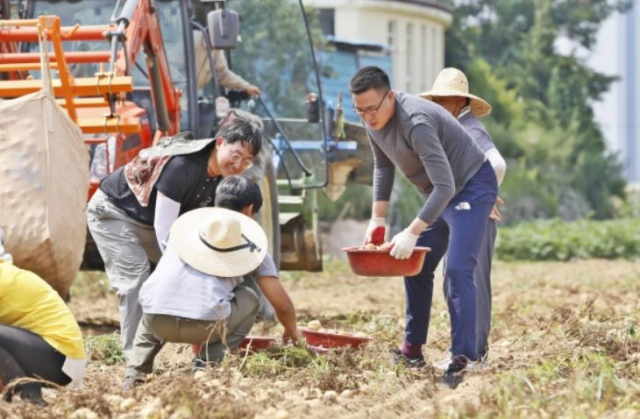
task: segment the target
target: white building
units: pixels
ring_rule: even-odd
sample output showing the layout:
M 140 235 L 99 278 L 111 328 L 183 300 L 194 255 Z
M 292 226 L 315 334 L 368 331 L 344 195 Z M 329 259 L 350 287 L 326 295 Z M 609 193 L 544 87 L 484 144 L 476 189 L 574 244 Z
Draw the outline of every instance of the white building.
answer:
M 392 87 L 411 93 L 418 93 L 428 89 L 444 66 L 444 32 L 451 23 L 452 18 L 450 9 L 436 0 L 305 0 L 321 11 L 324 32 L 337 38 L 355 41 L 373 42 L 389 46 L 392 53 Z
M 636 1 L 633 9 L 625 14 L 617 14 L 611 17 L 603 26 L 600 31 L 595 52 L 589 59 L 589 63 L 595 70 L 611 75 L 616 75 L 620 77 L 620 81 L 614 83 L 610 91 L 604 96 L 603 101 L 594 105 L 595 115 L 602 128 L 610 150 L 618 153 L 620 160 L 623 164 L 625 177 L 629 182 L 636 183 L 640 182 L 640 4 Z

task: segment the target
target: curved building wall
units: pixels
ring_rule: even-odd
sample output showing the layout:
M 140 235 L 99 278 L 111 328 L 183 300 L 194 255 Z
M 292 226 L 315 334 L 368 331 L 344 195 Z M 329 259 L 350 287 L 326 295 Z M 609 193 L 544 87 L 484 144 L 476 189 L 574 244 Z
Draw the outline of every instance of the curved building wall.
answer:
M 444 65 L 444 32 L 451 23 L 451 15 L 447 8 L 432 0 L 395 1 L 375 0 L 309 0 L 305 2 L 318 8 L 334 10 L 334 36 L 337 38 L 377 43 L 386 45 L 390 48 L 392 68 L 391 74 L 393 87 L 411 93 L 418 93 L 428 89 Z

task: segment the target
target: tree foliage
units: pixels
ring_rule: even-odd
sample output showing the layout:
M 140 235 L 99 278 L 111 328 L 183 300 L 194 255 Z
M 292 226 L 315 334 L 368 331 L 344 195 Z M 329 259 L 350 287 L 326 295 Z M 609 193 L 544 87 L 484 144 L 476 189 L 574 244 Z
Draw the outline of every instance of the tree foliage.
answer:
M 261 87 L 264 93 L 264 97 L 278 116 L 304 118 L 305 114 L 304 101 L 308 93 L 318 91 L 308 39 L 302 13 L 298 2 L 293 0 L 233 0 L 229 5 L 242 16 L 241 31 L 242 41 L 232 55 L 234 71 Z M 315 46 L 321 42 L 321 34 L 317 20 L 317 14 L 310 8 L 307 13 Z
M 578 52 L 593 49 L 598 28 L 613 12 L 626 10 L 628 4 L 615 0 L 469 0 L 455 8 L 453 25 L 447 33 L 446 45 L 447 65 L 462 69 L 468 76 L 472 91 L 488 100 L 493 105 L 493 113 L 483 121 L 491 133 L 496 144 L 510 164 L 501 194 L 509 204 L 506 213 L 509 220 L 538 217 L 554 217 L 575 218 L 590 215 L 600 219 L 613 216 L 611 196 L 622 196 L 624 185 L 616 158 L 607 152 L 603 135 L 595 119 L 592 106 L 609 88 L 615 77 L 597 72 L 588 67 Z M 570 53 L 563 53 L 557 48 L 560 39 L 574 47 Z

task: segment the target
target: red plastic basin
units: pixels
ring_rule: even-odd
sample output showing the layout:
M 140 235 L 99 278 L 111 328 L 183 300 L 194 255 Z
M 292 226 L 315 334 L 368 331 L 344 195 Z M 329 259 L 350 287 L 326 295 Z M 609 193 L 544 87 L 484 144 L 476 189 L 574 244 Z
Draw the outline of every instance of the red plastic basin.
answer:
M 416 247 L 411 255 L 408 259 L 400 260 L 396 259 L 389 254 L 390 249 L 382 250 L 368 250 L 361 247 L 347 247 L 342 249 L 347 255 L 352 271 L 356 274 L 362 276 L 384 277 L 385 276 L 412 276 L 416 275 L 421 271 L 424 261 L 426 255 L 431 249 L 427 247 Z
M 267 349 L 272 346 L 276 339 L 275 337 L 248 336 L 247 336 L 243 340 L 237 348 L 245 349 L 250 345 L 250 350 L 256 352 L 262 350 Z M 197 356 L 200 352 L 201 348 L 201 344 L 192 344 L 192 350 L 193 354 Z
M 363 337 L 350 334 L 340 334 L 328 332 L 313 331 L 307 328 L 299 327 L 300 332 L 306 340 L 308 345 L 315 348 L 323 348 L 327 349 L 334 348 L 341 348 L 346 347 L 357 348 L 365 344 L 372 339 L 369 337 Z
M 247 336 L 243 340 L 238 347 L 244 349 L 250 346 L 250 350 L 254 351 L 258 351 L 270 348 L 274 343 L 277 338 L 273 337 L 249 336 Z

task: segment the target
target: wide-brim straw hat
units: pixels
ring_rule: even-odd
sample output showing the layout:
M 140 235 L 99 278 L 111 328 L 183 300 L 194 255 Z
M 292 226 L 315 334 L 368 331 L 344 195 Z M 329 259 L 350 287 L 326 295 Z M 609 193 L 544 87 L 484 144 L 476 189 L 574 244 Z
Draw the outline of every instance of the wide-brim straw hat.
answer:
M 265 232 L 257 222 L 241 213 L 221 208 L 212 208 L 208 207 L 192 210 L 182 215 L 174 223 L 170 232 L 169 244 L 178 254 L 182 261 L 200 272 L 217 277 L 235 277 L 244 275 L 256 269 L 262 262 L 267 252 L 268 242 Z
M 477 117 L 482 117 L 490 114 L 492 109 L 490 104 L 480 97 L 470 94 L 468 82 L 466 75 L 461 71 L 455 68 L 445 68 L 440 72 L 433 85 L 431 90 L 422 93 L 417 96 L 433 101 L 433 97 L 465 97 L 470 99 L 471 112 Z

